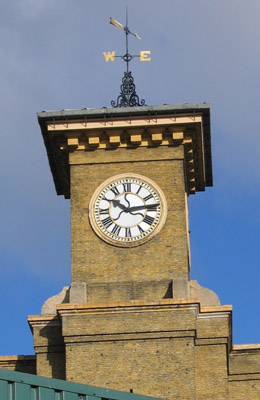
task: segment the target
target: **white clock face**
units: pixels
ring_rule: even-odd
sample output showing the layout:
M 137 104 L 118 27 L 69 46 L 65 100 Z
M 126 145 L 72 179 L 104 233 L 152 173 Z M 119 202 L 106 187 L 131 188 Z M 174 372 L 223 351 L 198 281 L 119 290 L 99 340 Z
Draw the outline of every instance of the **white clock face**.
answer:
M 90 203 L 90 222 L 95 232 L 104 240 L 111 244 L 122 247 L 128 247 L 140 245 L 151 239 L 162 227 L 165 221 L 167 209 L 165 197 L 159 187 L 149 179 L 139 175 L 133 174 L 122 174 L 105 181 L 95 192 Z

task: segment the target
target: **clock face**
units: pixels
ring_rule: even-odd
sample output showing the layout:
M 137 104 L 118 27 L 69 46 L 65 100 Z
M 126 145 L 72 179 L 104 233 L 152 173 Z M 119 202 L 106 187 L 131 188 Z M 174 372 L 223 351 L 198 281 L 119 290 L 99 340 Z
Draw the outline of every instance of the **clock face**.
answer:
M 147 178 L 136 174 L 122 174 L 111 178 L 98 187 L 93 196 L 90 202 L 89 216 L 92 227 L 99 237 L 111 244 L 122 247 L 130 247 L 137 246 L 146 242 L 159 232 L 165 222 L 167 211 L 167 207 L 165 197 L 162 191 L 154 182 Z

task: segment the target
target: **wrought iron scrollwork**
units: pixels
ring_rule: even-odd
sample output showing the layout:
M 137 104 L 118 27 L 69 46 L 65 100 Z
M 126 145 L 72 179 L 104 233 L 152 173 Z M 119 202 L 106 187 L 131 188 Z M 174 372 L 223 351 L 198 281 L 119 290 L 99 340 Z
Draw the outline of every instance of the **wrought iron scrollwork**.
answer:
M 133 76 L 132 75 L 131 71 L 127 72 L 124 72 L 124 76 L 122 79 L 122 83 L 120 87 L 120 94 L 117 98 L 117 101 L 112 100 L 111 103 L 112 107 L 116 108 L 119 107 L 128 107 L 141 106 L 145 105 L 145 101 L 143 98 L 140 102 L 139 100 L 139 96 L 136 94 L 136 90 Z
M 112 107 L 116 108 L 117 107 L 128 107 L 141 106 L 145 105 L 145 101 L 143 98 L 140 102 L 137 93 L 136 95 L 136 90 L 133 77 L 131 71 L 129 71 L 129 64 L 133 58 L 140 56 L 129 54 L 128 49 L 128 36 L 131 35 L 138 39 L 142 39 L 135 33 L 131 32 L 128 26 L 128 12 L 126 7 L 126 26 L 124 26 L 113 18 L 110 18 L 110 23 L 116 27 L 124 31 L 126 40 L 126 53 L 121 56 L 113 56 L 115 57 L 119 57 L 125 61 L 126 65 L 126 70 L 122 79 L 122 83 L 120 87 L 120 93 L 116 101 L 112 100 L 111 103 Z

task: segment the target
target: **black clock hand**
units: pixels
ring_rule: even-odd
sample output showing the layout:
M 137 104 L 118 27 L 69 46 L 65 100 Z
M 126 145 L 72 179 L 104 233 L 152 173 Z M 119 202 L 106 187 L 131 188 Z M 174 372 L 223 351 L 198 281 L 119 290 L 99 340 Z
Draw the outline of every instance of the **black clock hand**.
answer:
M 141 213 L 134 213 L 130 212 L 131 215 L 135 216 L 140 215 L 142 217 L 143 217 L 145 216 Z
M 124 206 L 126 205 L 121 204 L 119 200 L 111 200 L 114 207 L 118 207 L 124 211 L 128 212 L 129 211 L 129 207 Z
M 153 209 L 158 206 L 160 205 L 160 203 L 156 203 L 154 204 L 144 205 L 138 206 L 134 206 L 129 208 L 128 211 L 128 212 L 132 213 L 131 212 L 140 210 L 145 209 L 150 210 L 148 209 Z
M 120 220 L 120 218 L 122 214 L 123 213 L 126 211 L 122 210 L 119 214 L 117 218 L 113 218 L 113 221 L 117 221 L 119 218 Z

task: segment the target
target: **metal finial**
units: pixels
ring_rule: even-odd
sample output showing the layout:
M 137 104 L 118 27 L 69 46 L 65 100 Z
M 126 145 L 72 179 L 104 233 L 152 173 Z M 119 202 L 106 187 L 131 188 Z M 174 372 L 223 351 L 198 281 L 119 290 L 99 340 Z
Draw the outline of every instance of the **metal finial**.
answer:
M 110 23 L 125 32 L 126 40 L 126 53 L 122 56 L 116 56 L 115 52 L 109 53 L 104 53 L 106 61 L 114 61 L 114 57 L 118 57 L 122 59 L 126 62 L 126 70 L 122 79 L 122 83 L 120 87 L 120 93 L 116 101 L 112 100 L 111 103 L 112 107 L 128 107 L 141 106 L 145 105 L 145 101 L 143 98 L 140 102 L 136 91 L 134 79 L 130 70 L 129 72 L 129 64 L 131 60 L 135 57 L 140 57 L 140 61 L 150 61 L 149 57 L 150 53 L 149 51 L 143 52 L 145 51 L 140 52 L 140 56 L 138 55 L 133 55 L 129 54 L 128 47 L 128 36 L 131 35 L 135 36 L 136 39 L 141 39 L 139 35 L 136 33 L 131 32 L 128 26 L 128 11 L 126 7 L 126 25 L 124 26 L 118 21 L 111 17 L 110 19 Z
M 116 108 L 117 107 L 128 107 L 141 106 L 145 105 L 145 100 L 143 99 L 140 101 L 135 89 L 134 79 L 130 70 L 126 72 L 124 72 L 124 76 L 122 79 L 122 83 L 120 87 L 120 94 L 117 98 L 117 101 L 112 100 L 111 103 L 112 107 Z

